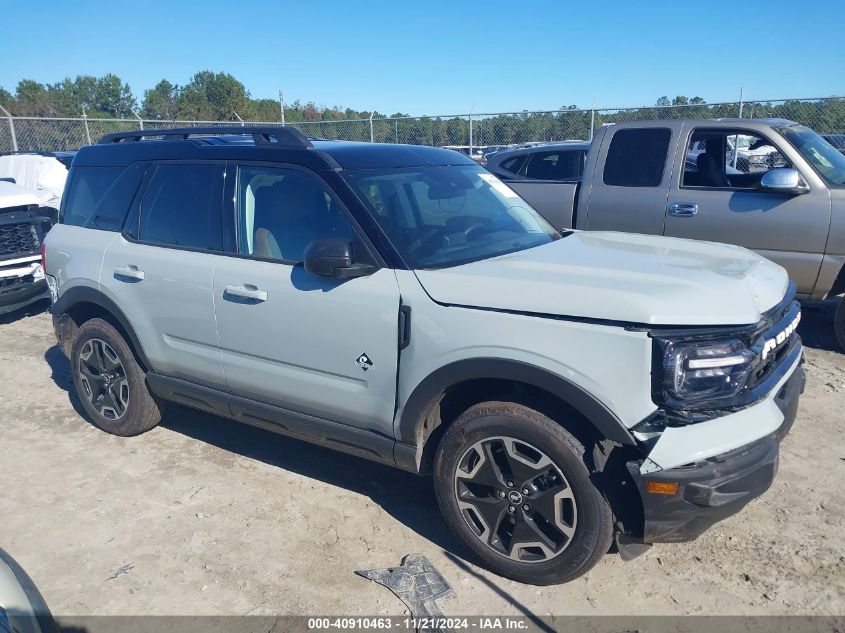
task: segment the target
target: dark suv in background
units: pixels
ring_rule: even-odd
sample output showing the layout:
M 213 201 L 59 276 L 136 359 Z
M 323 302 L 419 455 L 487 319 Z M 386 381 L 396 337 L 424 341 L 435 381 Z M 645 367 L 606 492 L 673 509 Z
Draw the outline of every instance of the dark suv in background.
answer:
M 486 168 L 503 180 L 522 179 L 564 181 L 575 181 L 581 178 L 586 155 L 590 147 L 590 143 L 586 141 L 564 141 L 512 148 L 487 156 Z

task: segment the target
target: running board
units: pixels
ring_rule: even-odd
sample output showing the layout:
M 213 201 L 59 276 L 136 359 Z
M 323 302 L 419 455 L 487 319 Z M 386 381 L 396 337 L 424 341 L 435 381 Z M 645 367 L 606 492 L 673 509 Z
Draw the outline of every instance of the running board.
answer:
M 395 440 L 374 431 L 357 427 L 228 393 L 224 391 L 148 371 L 145 378 L 149 389 L 159 398 L 227 418 L 231 420 L 392 466 L 397 465 L 393 455 Z

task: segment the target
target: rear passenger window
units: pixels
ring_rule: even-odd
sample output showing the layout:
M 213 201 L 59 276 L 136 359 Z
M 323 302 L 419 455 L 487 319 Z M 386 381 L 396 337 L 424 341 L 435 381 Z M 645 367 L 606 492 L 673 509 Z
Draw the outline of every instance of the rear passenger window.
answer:
M 661 184 L 672 132 L 667 128 L 643 128 L 620 130 L 613 134 L 605 163 L 603 181 L 605 185 L 630 187 L 655 187 Z
M 157 166 L 141 201 L 139 239 L 144 242 L 215 251 L 222 251 L 222 212 L 215 200 L 219 201 L 217 191 L 220 179 L 218 175 L 219 166 L 213 164 L 161 164 Z
M 578 151 L 553 151 L 533 154 L 525 172 L 526 178 L 544 180 L 568 180 L 580 178 L 581 173 L 581 159 L 582 153 Z
M 108 230 L 118 230 L 140 181 L 140 167 L 126 168 L 119 166 L 102 167 L 96 166 L 82 166 L 74 168 L 68 194 L 65 199 L 60 221 L 65 224 L 77 226 L 87 226 Z

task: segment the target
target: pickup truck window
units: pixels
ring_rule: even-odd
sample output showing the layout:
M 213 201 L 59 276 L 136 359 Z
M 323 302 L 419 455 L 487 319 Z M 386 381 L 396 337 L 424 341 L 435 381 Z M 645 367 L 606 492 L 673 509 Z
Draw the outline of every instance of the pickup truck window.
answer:
M 813 131 L 803 126 L 795 125 L 779 128 L 779 132 L 812 166 L 827 183 L 830 186 L 845 187 L 845 155 L 838 151 L 830 144 Z
M 558 151 L 533 153 L 525 171 L 526 178 L 544 180 L 570 180 L 579 178 L 581 174 L 581 167 L 584 155 L 582 151 Z
M 672 131 L 667 128 L 641 128 L 619 130 L 614 132 L 607 155 L 603 175 L 603 181 L 605 185 L 628 187 L 658 187 L 662 181 Z
M 753 189 L 758 187 L 763 174 L 771 169 L 790 166 L 788 160 L 781 154 L 770 140 L 758 134 L 745 130 L 709 128 L 699 128 L 691 133 L 685 158 L 682 183 L 682 187 L 695 187 L 729 189 Z
M 346 171 L 342 173 L 408 264 L 415 268 L 443 268 L 497 256 L 548 243 L 561 237 L 544 219 L 499 179 L 479 167 L 462 165 Z

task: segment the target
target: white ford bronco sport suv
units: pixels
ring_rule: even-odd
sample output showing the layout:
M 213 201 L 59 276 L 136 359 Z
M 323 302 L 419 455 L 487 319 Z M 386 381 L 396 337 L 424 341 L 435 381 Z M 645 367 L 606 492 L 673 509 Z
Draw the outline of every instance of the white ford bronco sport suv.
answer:
M 75 389 L 93 425 L 116 435 L 139 435 L 160 423 L 162 402 L 175 402 L 432 477 L 445 523 L 483 565 L 506 577 L 537 585 L 568 581 L 588 571 L 614 544 L 626 559 L 653 543 L 690 540 L 767 490 L 777 470 L 779 443 L 794 421 L 804 378 L 794 289 L 782 268 L 741 247 L 642 235 L 554 230 L 515 193 L 466 156 L 439 148 L 309 140 L 290 127 L 242 127 L 160 130 L 113 134 L 79 151 L 71 169 L 58 224 L 46 238 L 46 269 L 57 341 L 70 360 Z

